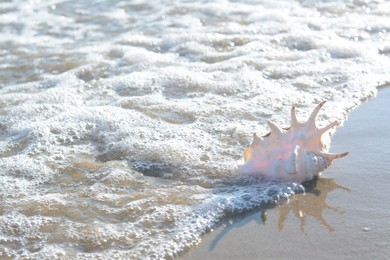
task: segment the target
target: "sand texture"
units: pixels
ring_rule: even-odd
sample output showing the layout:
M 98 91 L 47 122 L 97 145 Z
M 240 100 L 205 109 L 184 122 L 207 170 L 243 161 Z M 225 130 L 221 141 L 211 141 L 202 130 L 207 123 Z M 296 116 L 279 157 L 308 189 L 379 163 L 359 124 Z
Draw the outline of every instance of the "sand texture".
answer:
M 337 161 L 323 173 L 321 178 L 311 184 L 306 193 L 293 196 L 288 202 L 281 202 L 278 206 L 267 209 L 263 209 L 230 219 L 204 237 L 201 243 L 181 258 L 186 259 L 372 259 L 387 259 L 390 254 L 390 195 L 388 191 L 390 187 L 390 87 L 380 90 L 378 96 L 350 113 L 348 120 L 337 131 L 332 141 L 331 152 L 351 152 L 348 156 Z

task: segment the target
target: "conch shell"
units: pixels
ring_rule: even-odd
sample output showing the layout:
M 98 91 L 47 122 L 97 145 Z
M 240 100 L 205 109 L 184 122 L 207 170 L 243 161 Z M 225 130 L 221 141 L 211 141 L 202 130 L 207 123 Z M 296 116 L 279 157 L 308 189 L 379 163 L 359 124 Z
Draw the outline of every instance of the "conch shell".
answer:
M 245 164 L 239 167 L 238 174 L 258 174 L 270 179 L 285 182 L 302 182 L 311 180 L 318 175 L 322 171 L 331 165 L 332 160 L 346 156 L 348 152 L 337 154 L 330 154 L 324 145 L 321 138 L 324 133 L 333 127 L 339 125 L 338 121 L 334 121 L 323 128 L 317 128 L 315 122 L 318 112 L 326 101 L 322 102 L 314 109 L 306 123 L 300 122 L 297 119 L 294 105 L 291 110 L 291 127 L 287 128 L 282 128 L 271 121 L 267 121 L 272 132 L 262 137 L 258 137 L 255 133 L 253 136 L 253 141 L 250 147 L 244 149 L 244 156 Z

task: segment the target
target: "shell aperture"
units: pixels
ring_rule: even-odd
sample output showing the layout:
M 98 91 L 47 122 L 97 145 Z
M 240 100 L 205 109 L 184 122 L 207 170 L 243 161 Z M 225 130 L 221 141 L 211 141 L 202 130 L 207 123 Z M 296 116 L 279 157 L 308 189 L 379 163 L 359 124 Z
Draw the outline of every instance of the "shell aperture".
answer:
M 244 149 L 244 157 L 245 163 L 237 169 L 239 174 L 258 174 L 270 179 L 285 182 L 300 182 L 308 181 L 319 175 L 320 172 L 329 167 L 334 159 L 340 158 L 346 156 L 348 152 L 337 154 L 328 153 L 327 147 L 323 143 L 321 139 L 323 134 L 332 128 L 338 125 L 338 121 L 334 121 L 323 128 L 317 128 L 315 122 L 318 112 L 325 103 L 323 100 L 312 112 L 307 122 L 301 122 L 297 119 L 294 105 L 291 110 L 291 126 L 288 128 L 282 128 L 271 121 L 267 121 L 272 132 L 262 137 L 253 134 L 253 142 L 248 148 Z

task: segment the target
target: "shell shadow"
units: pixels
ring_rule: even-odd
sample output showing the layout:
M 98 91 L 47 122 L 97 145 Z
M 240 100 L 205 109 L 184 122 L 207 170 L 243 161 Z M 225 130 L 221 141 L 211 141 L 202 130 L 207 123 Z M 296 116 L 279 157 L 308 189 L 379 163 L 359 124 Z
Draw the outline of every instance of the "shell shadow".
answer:
M 328 194 L 335 190 L 340 189 L 350 192 L 350 190 L 337 183 L 334 179 L 322 178 L 317 178 L 312 181 L 304 183 L 303 184 L 306 190 L 306 192 L 302 194 L 298 194 L 290 199 L 290 201 L 281 206 L 279 212 L 278 228 L 280 232 L 284 228 L 284 223 L 291 211 L 296 218 L 300 219 L 300 228 L 303 233 L 307 217 L 312 217 L 315 219 L 330 232 L 335 230 L 326 220 L 323 214 L 325 209 L 330 209 L 337 213 L 341 214 L 344 213 L 336 207 L 329 205 L 326 201 Z
M 304 229 L 306 222 L 306 217 L 312 217 L 318 220 L 320 224 L 326 228 L 330 232 L 334 231 L 334 229 L 326 220 L 323 215 L 324 209 L 330 209 L 340 214 L 344 213 L 336 207 L 333 207 L 326 203 L 326 198 L 330 192 L 339 189 L 351 192 L 349 189 L 337 183 L 334 179 L 322 178 L 316 178 L 302 184 L 305 189 L 305 193 L 296 194 L 287 201 L 282 200 L 277 203 L 262 205 L 260 209 L 231 217 L 225 220 L 220 226 L 227 225 L 214 237 L 209 246 L 209 251 L 213 251 L 221 240 L 233 229 L 238 229 L 252 222 L 254 222 L 260 225 L 267 223 L 267 211 L 278 206 L 280 207 L 277 227 L 279 231 L 283 230 L 284 223 L 291 211 L 296 218 L 300 219 L 300 230 L 305 233 Z

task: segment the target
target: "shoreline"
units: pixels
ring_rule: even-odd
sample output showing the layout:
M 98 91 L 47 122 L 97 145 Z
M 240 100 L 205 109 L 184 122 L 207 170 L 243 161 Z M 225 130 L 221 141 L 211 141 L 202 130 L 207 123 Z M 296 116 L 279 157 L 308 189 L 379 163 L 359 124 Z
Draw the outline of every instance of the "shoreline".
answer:
M 271 258 L 284 259 L 300 259 L 304 258 L 329 259 L 350 259 L 372 257 L 376 259 L 385 259 L 390 253 L 390 228 L 387 223 L 390 218 L 390 207 L 386 205 L 390 198 L 388 191 L 390 180 L 390 123 L 390 87 L 385 87 L 378 90 L 377 96 L 350 112 L 348 118 L 332 137 L 331 152 L 351 152 L 347 157 L 336 161 L 322 175 L 306 193 L 292 196 L 288 202 L 282 202 L 273 208 L 252 212 L 243 216 L 239 216 L 230 222 L 223 223 L 213 231 L 206 234 L 199 245 L 192 248 L 178 258 L 183 259 L 267 259 Z

